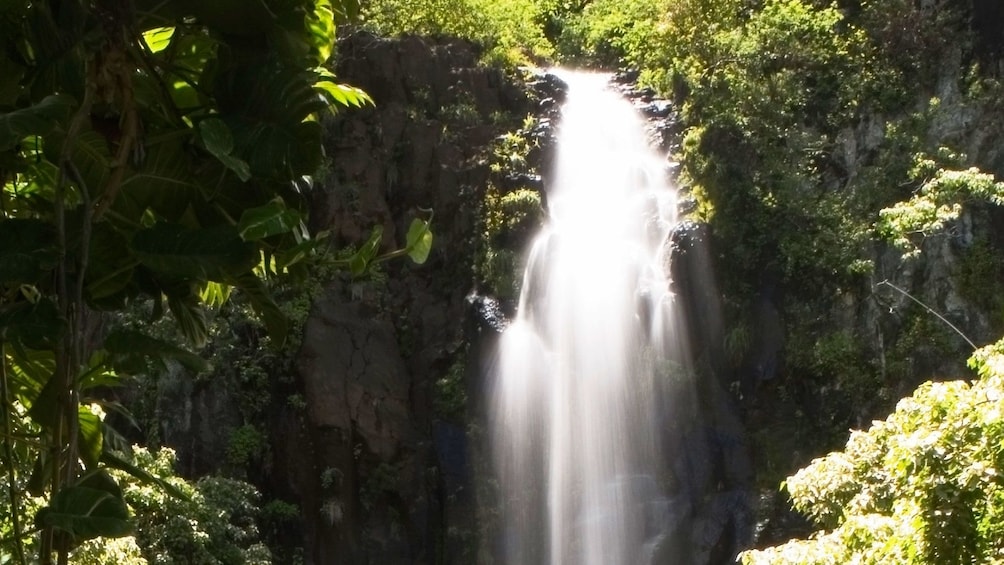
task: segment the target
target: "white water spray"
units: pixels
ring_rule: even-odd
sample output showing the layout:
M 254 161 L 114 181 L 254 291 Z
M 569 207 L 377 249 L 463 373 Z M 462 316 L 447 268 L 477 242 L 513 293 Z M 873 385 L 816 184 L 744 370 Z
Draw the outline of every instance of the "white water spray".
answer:
M 607 74 L 561 73 L 569 88 L 559 127 L 555 178 L 548 191 L 549 222 L 534 241 L 524 278 L 518 316 L 502 337 L 491 408 L 493 451 L 500 479 L 505 527 L 504 556 L 508 565 L 647 565 L 668 509 L 658 471 L 665 464 L 659 451 L 659 368 L 665 358 L 670 311 L 667 238 L 675 223 L 676 193 L 666 182 L 665 160 L 648 145 L 644 122 L 627 100 L 609 88 Z

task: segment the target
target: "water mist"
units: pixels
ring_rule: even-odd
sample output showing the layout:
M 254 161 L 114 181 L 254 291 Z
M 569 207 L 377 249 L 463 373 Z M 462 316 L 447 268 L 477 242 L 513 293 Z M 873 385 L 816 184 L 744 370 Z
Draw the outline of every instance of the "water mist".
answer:
M 556 164 L 547 194 L 549 219 L 529 251 L 517 317 L 502 336 L 490 407 L 492 449 L 503 500 L 504 561 L 511 565 L 647 565 L 670 509 L 659 478 L 665 455 L 659 452 L 660 377 L 667 362 L 672 316 L 667 238 L 676 221 L 676 193 L 667 183 L 664 157 L 650 148 L 643 120 L 629 102 L 609 87 L 607 74 L 561 73 L 569 87 L 559 126 Z

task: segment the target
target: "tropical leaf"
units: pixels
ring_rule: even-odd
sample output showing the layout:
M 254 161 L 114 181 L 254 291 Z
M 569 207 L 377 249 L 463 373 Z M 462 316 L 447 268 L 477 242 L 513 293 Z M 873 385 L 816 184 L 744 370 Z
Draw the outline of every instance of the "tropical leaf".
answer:
M 144 144 L 145 156 L 141 166 L 130 170 L 123 180 L 120 194 L 114 204 L 114 209 L 119 215 L 130 218 L 139 217 L 150 210 L 159 218 L 170 222 L 177 222 L 199 196 L 199 187 L 194 170 L 197 163 L 188 144 L 193 135 L 186 128 L 172 131 Z
M 316 238 L 304 241 L 292 247 L 282 250 L 275 255 L 275 264 L 277 271 L 281 272 L 297 264 L 313 254 L 319 249 L 322 249 L 325 244 L 324 240 L 320 236 Z
M 200 137 L 205 148 L 225 166 L 236 174 L 240 180 L 246 182 L 251 178 L 251 172 L 248 163 L 232 154 L 234 149 L 234 141 L 232 133 L 225 122 L 217 118 L 210 118 L 199 122 L 199 129 Z
M 133 238 L 132 247 L 141 263 L 153 270 L 184 278 L 222 282 L 232 277 L 252 270 L 258 264 L 259 254 L 255 246 L 244 241 L 234 227 L 226 226 L 202 229 L 188 229 L 176 224 L 159 223 L 150 228 L 138 231 Z
M 256 241 L 271 236 L 290 232 L 298 227 L 303 219 L 298 211 L 288 208 L 281 199 L 276 199 L 260 207 L 244 210 L 238 223 L 238 231 L 244 241 Z
M 263 282 L 251 272 L 235 279 L 233 283 L 247 298 L 256 314 L 260 317 L 273 343 L 277 347 L 283 344 L 288 336 L 289 326 L 289 321 L 268 292 Z
M 433 237 L 430 227 L 430 222 L 416 218 L 412 222 L 409 228 L 406 238 L 406 250 L 410 258 L 417 264 L 423 264 L 427 259 L 432 247 Z
M 214 282 L 211 281 L 206 283 L 199 295 L 200 300 L 206 305 L 210 307 L 218 307 L 223 305 L 229 299 L 231 287 L 227 284 Z
M 168 296 L 168 307 L 176 321 L 180 332 L 196 347 L 203 347 L 208 339 L 208 327 L 201 304 L 196 297 L 183 297 Z
M 55 358 L 52 350 L 27 350 L 23 348 L 5 347 L 4 350 L 12 392 L 26 408 L 30 408 L 34 400 L 41 392 L 55 370 Z
M 106 140 L 102 135 L 92 129 L 83 129 L 74 138 L 69 152 L 70 158 L 86 185 L 92 199 L 96 199 L 104 188 L 110 175 L 111 163 L 113 159 Z M 59 131 L 48 137 L 43 148 L 46 158 L 53 163 L 59 163 L 65 141 L 65 132 Z
M 96 469 L 103 450 L 103 427 L 101 419 L 90 410 L 88 406 L 82 405 L 78 407 L 78 444 L 79 456 L 87 469 Z
M 376 225 L 373 229 L 369 238 L 363 245 L 349 260 L 349 265 L 351 273 L 356 276 L 360 275 L 365 272 L 369 265 L 376 257 L 382 240 L 383 230 L 382 226 Z
M 35 520 L 38 527 L 54 527 L 69 533 L 77 541 L 101 537 L 121 537 L 131 534 L 133 530 L 127 505 L 122 498 L 102 489 L 80 486 L 68 486 L 53 494 L 49 504 L 38 512 Z
M 362 107 L 366 105 L 374 105 L 372 98 L 362 89 L 341 83 L 337 83 L 330 80 L 320 80 L 314 84 L 314 88 L 323 94 L 332 106 L 332 110 L 335 111 L 335 105 L 350 107 Z
M 32 106 L 0 115 L 0 150 L 10 149 L 28 136 L 45 136 L 58 126 L 68 120 L 76 103 L 71 96 L 64 94 L 51 94 Z
M 101 222 L 93 226 L 90 243 L 89 263 L 85 281 L 85 290 L 88 303 L 99 308 L 107 301 L 117 306 L 123 300 L 115 301 L 108 299 L 123 292 L 131 285 L 135 268 L 139 261 L 129 248 L 127 236 L 107 222 Z
M 317 0 L 314 4 L 314 9 L 307 14 L 306 19 L 307 29 L 309 33 L 312 54 L 316 65 L 322 65 L 330 58 L 336 37 L 335 16 L 330 0 Z
M 12 303 L 0 307 L 0 339 L 7 342 L 29 349 L 39 350 L 52 349 L 66 330 L 66 324 L 55 303 L 47 298 L 40 298 L 37 302 L 21 301 Z
M 158 27 L 143 32 L 142 37 L 144 42 L 152 53 L 157 53 L 167 48 L 173 38 L 175 31 L 175 27 Z
M 216 94 L 222 116 L 232 131 L 236 148 L 235 153 L 247 162 L 255 176 L 287 180 L 292 177 L 313 174 L 321 162 L 321 125 L 308 118 L 328 107 L 324 99 L 313 87 L 316 77 L 314 73 L 294 70 L 275 64 L 272 68 L 240 67 L 230 69 L 217 80 Z
M 138 331 L 116 328 L 107 337 L 104 344 L 105 348 L 111 356 L 110 363 L 117 368 L 135 368 L 140 361 L 144 367 L 146 360 L 154 360 L 163 363 L 169 360 L 176 361 L 189 370 L 196 372 L 202 372 L 208 370 L 209 364 L 206 360 L 193 353 L 170 342 L 151 337 Z
M 39 219 L 6 219 L 0 223 L 0 283 L 34 283 L 51 271 L 56 265 L 58 258 L 54 230 L 52 224 Z

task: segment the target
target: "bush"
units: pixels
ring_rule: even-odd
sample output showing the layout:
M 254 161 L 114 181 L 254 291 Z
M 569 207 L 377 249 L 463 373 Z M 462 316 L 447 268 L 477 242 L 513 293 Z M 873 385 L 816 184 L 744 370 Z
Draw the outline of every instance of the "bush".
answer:
M 187 498 L 179 498 L 158 485 L 141 483 L 125 475 L 119 476 L 125 499 L 135 514 L 136 541 L 144 556 L 151 564 L 162 565 L 184 564 L 189 565 L 246 565 L 272 563 L 269 551 L 260 541 L 256 524 L 258 512 L 258 494 L 254 487 L 244 482 L 213 476 L 204 477 L 193 483 L 176 476 L 174 471 L 175 457 L 173 450 L 165 448 L 152 452 L 144 448 L 133 448 L 137 466 L 164 479 Z
M 978 381 L 926 382 L 911 396 L 902 400 L 888 420 L 875 422 L 868 431 L 854 431 L 843 450 L 817 459 L 784 483 L 797 508 L 828 530 L 808 540 L 795 540 L 777 547 L 743 553 L 742 562 L 747 565 L 791 563 L 801 565 L 840 563 L 883 564 L 888 563 L 946 565 L 999 562 L 1004 554 L 1004 412 L 1004 340 L 975 352 L 969 363 L 979 374 Z

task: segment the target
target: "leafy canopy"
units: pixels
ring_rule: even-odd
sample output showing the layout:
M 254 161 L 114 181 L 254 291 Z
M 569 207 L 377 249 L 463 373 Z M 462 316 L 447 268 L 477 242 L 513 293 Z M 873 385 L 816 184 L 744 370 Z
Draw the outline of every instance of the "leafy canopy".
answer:
M 827 529 L 808 540 L 795 540 L 776 547 L 743 553 L 742 562 L 747 565 L 791 563 L 801 565 L 840 563 L 885 564 L 928 564 L 999 563 L 1004 557 L 1004 431 L 1004 340 L 976 351 L 969 364 L 978 374 L 976 381 L 927 382 L 900 403 L 887 420 L 874 422 L 870 430 L 853 432 L 844 449 L 817 459 L 784 483 L 796 507 Z

